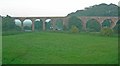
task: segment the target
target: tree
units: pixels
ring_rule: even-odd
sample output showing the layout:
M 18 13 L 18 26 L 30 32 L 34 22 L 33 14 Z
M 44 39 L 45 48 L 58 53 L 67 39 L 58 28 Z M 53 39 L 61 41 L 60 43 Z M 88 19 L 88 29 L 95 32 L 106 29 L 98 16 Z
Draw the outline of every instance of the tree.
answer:
M 21 27 L 16 25 L 15 27 L 16 31 L 21 31 L 22 30 Z
M 100 25 L 96 20 L 92 19 L 93 20 L 89 20 L 86 25 L 87 29 L 87 31 L 93 32 L 97 32 L 100 31 L 101 28 Z
M 5 31 L 15 30 L 15 26 L 16 28 L 15 24 L 14 19 L 11 17 L 7 15 L 6 17 L 3 17 L 2 22 L 2 30 Z
M 111 36 L 113 34 L 113 30 L 108 27 L 105 27 L 101 29 L 101 35 L 107 36 Z
M 69 23 L 68 24 L 70 30 L 74 24 L 74 26 L 75 26 L 80 30 L 82 30 L 82 21 L 78 18 L 74 16 L 73 16 L 69 18 Z
M 71 32 L 74 33 L 78 33 L 79 31 L 79 30 L 74 24 L 71 29 Z
M 45 22 L 45 24 L 46 30 L 50 30 L 51 28 L 50 29 L 51 26 L 51 22 L 49 21 L 50 22 Z
M 93 5 L 93 6 L 91 6 L 84 9 L 84 10 L 77 10 L 76 12 L 72 12 L 72 13 L 68 14 L 68 16 L 117 16 L 120 15 L 120 13 L 119 13 L 120 12 L 120 7 L 118 7 L 117 5 L 114 4 L 105 4 L 105 3 L 99 4 L 99 5 Z M 118 12 L 119 11 L 119 12 Z
M 42 30 L 43 26 L 43 25 L 42 21 L 35 21 L 35 25 L 34 23 L 35 27 L 35 29 L 38 30 Z
M 56 21 L 56 29 L 59 30 L 63 30 L 63 24 L 62 19 L 61 21 L 60 19 Z
M 110 27 L 111 23 L 110 20 L 106 20 L 102 23 L 102 27 Z
M 31 27 L 29 26 L 24 26 L 24 29 L 27 30 L 31 30 Z
M 117 25 L 113 28 L 114 32 L 120 34 L 120 20 L 115 24 Z

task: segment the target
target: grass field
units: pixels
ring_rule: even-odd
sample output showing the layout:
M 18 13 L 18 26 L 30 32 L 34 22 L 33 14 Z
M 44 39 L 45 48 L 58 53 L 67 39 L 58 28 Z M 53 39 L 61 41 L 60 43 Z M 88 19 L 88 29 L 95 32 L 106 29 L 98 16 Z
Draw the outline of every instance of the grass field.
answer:
M 0 65 L 2 65 L 2 36 L 0 34 Z
M 3 47 L 3 64 L 117 64 L 118 62 L 118 41 L 117 37 L 105 37 L 96 35 L 82 34 L 76 34 L 62 33 L 44 32 L 36 32 L 34 33 L 25 33 L 21 34 L 4 36 L 2 37 Z

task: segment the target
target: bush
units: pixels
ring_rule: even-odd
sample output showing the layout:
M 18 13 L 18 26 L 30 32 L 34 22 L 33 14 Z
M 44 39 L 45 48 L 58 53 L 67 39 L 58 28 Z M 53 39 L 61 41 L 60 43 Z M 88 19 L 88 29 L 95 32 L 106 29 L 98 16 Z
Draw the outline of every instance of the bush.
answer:
M 108 27 L 105 27 L 101 29 L 101 35 L 107 36 L 111 36 L 113 34 L 113 30 Z
M 71 31 L 73 33 L 78 33 L 79 31 L 79 30 L 76 26 L 72 26 Z
M 117 24 L 113 29 L 115 33 L 120 34 L 120 24 Z
M 16 31 L 21 31 L 22 30 L 20 26 L 16 26 L 15 29 L 16 27 Z
M 31 30 L 31 27 L 27 26 L 24 26 L 24 29 L 27 30 Z

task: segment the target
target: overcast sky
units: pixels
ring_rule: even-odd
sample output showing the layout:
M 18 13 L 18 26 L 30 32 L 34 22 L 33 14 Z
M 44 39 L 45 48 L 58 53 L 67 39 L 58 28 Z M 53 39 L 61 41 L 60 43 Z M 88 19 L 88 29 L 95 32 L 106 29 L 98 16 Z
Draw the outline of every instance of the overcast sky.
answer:
M 65 16 L 70 13 L 73 12 L 77 11 L 78 10 L 84 9 L 86 7 L 92 6 L 98 4 L 96 5 L 103 3 L 109 4 L 112 3 L 118 5 L 119 0 L 0 0 L 0 15 L 7 15 L 7 14 L 11 16 Z

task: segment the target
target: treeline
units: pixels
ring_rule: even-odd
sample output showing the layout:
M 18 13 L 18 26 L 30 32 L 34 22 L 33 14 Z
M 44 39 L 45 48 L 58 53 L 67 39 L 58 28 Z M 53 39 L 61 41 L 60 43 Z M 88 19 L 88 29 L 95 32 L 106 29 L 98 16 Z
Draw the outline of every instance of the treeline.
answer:
M 119 16 L 120 15 L 119 11 L 120 13 L 120 7 L 116 6 L 118 5 L 112 4 L 108 4 L 110 5 L 103 3 L 101 4 L 92 6 L 88 7 L 87 7 L 83 10 L 78 10 L 75 12 L 73 12 L 67 15 L 68 16 Z
M 14 31 L 21 30 L 21 28 L 19 26 L 15 25 L 14 19 L 10 16 L 8 14 L 6 17 L 2 17 L 2 31 Z

